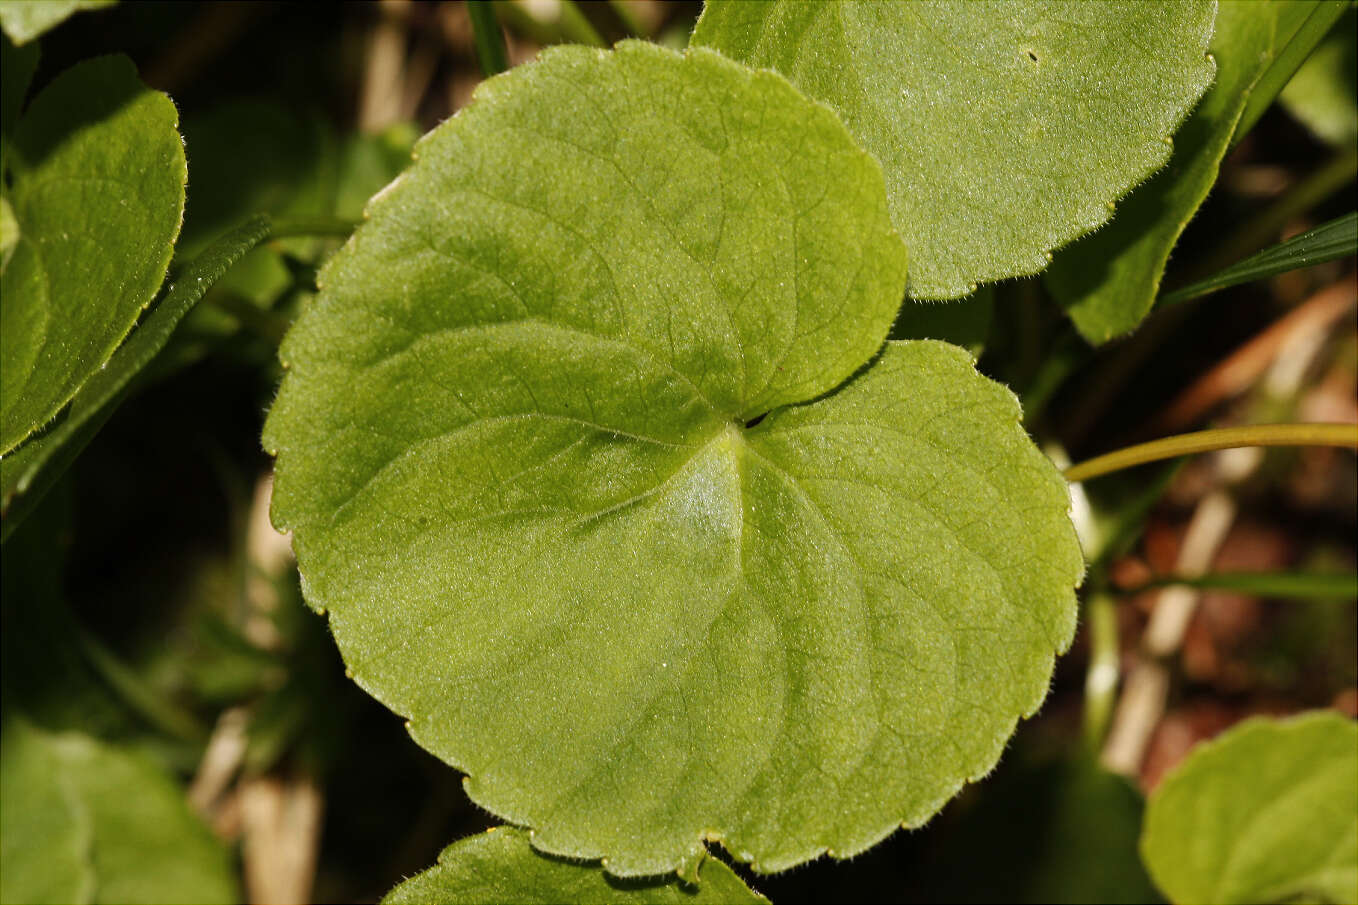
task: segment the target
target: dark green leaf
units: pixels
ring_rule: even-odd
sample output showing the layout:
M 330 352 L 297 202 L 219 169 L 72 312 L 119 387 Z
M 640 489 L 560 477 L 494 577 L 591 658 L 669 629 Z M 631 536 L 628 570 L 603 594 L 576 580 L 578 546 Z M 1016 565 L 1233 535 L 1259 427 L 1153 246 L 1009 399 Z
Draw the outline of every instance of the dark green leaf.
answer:
M 1134 329 L 1152 309 L 1173 247 L 1216 181 L 1219 167 L 1254 90 L 1280 56 L 1296 44 L 1298 30 L 1315 15 L 1316 4 L 1305 0 L 1258 4 L 1250 0 L 1222 0 L 1211 45 L 1218 69 L 1216 81 L 1179 133 L 1169 166 L 1125 199 L 1109 226 L 1062 251 L 1046 274 L 1047 284 L 1085 338 L 1099 344 Z
M 1314 134 L 1333 145 L 1345 147 L 1358 143 L 1358 11 L 1351 7 L 1284 88 L 1279 98 L 1289 112 L 1308 127 Z
M 107 56 L 82 63 L 61 74 L 34 99 L 13 131 L 7 162 L 14 178 L 8 198 L 20 234 L 0 277 L 0 454 L 6 453 L 52 419 L 86 381 L 100 369 L 155 295 L 166 272 L 183 211 L 186 171 L 175 106 L 166 96 L 143 87 L 128 59 Z
M 84 448 L 130 391 L 133 379 L 163 348 L 180 320 L 231 265 L 270 233 L 270 220 L 265 217 L 256 217 L 225 236 L 185 267 L 159 304 L 103 368 L 82 387 L 62 420 L 0 460 L 0 539 L 7 538 L 55 480 Z
M 1245 108 L 1235 128 L 1231 144 L 1236 145 L 1254 126 L 1280 94 L 1351 4 L 1350 0 L 1319 0 L 1292 5 L 1297 9 L 1285 12 L 1279 17 L 1277 33 L 1267 67 L 1249 92 Z
M 984 349 L 993 318 L 995 293 L 993 287 L 983 287 L 970 297 L 953 302 L 939 303 L 926 301 L 916 302 L 909 299 L 903 304 L 889 335 L 893 340 L 916 339 L 937 339 L 962 347 L 978 357 Z

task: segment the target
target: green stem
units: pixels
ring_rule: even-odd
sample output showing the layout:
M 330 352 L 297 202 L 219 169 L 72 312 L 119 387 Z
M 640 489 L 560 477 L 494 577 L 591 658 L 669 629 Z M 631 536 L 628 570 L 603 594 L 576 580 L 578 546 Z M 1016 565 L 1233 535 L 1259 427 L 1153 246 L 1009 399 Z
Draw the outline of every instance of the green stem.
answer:
M 1358 424 L 1272 424 L 1199 431 L 1140 444 L 1100 456 L 1066 469 L 1065 476 L 1069 482 L 1076 483 L 1149 462 L 1227 448 L 1263 446 L 1333 446 L 1358 448 Z
M 308 217 L 306 218 L 295 218 L 271 219 L 267 239 L 275 239 L 302 236 L 326 236 L 346 238 L 358 227 L 358 221 L 332 217 Z
M 275 347 L 280 344 L 290 325 L 288 320 L 275 314 L 271 311 L 259 308 L 248 299 L 234 293 L 221 291 L 206 295 L 206 300 L 226 313 L 244 327 Z
M 487 78 L 509 69 L 505 40 L 493 3 L 488 0 L 469 0 L 468 9 L 472 23 L 476 57 L 483 73 Z
M 1198 576 L 1172 575 L 1156 578 L 1135 587 L 1124 589 L 1123 594 L 1134 595 L 1147 590 L 1174 585 L 1188 586 L 1200 589 L 1228 590 L 1252 595 L 1275 598 L 1330 600 L 1358 600 L 1358 575 L 1350 573 L 1308 572 L 1222 572 Z
M 559 0 L 559 19 L 563 32 L 572 42 L 605 48 L 609 46 L 580 8 L 573 0 Z
M 1120 662 L 1118 632 L 1115 601 L 1108 593 L 1100 592 L 1092 595 L 1086 605 L 1087 622 L 1089 634 L 1089 657 L 1085 685 L 1084 722 L 1084 737 L 1089 750 L 1096 754 L 1102 747 L 1116 698 Z

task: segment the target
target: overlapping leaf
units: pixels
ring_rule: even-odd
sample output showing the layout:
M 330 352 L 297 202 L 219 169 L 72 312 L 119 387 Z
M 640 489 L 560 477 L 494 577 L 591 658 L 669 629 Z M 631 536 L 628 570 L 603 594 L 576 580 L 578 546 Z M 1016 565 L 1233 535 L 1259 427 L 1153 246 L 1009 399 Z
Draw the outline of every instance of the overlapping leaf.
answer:
M 1124 200 L 1110 226 L 1062 251 L 1046 274 L 1047 284 L 1079 330 L 1090 341 L 1100 343 L 1131 330 L 1151 311 L 1173 246 L 1217 179 L 1220 162 L 1243 126 L 1242 119 L 1255 92 L 1270 90 L 1259 82 L 1270 77 L 1281 54 L 1298 52 L 1294 45 L 1306 35 L 1317 41 L 1341 10 L 1340 6 L 1294 0 L 1261 4 L 1246 0 L 1221 0 L 1212 49 L 1218 68 L 1216 81 L 1176 138 L 1176 149 L 1168 167 Z
M 5 161 L 13 181 L 7 192 L 18 234 L 0 276 L 0 451 L 7 452 L 47 422 L 106 361 L 161 285 L 181 223 L 186 175 L 184 152 L 176 127 L 177 110 L 167 97 L 142 85 L 128 59 L 107 56 L 82 63 L 61 74 L 34 99 L 9 138 Z
M 105 8 L 115 4 L 117 0 L 0 0 L 0 27 L 15 44 L 24 44 L 40 36 L 77 12 Z
M 902 294 L 906 252 L 891 228 L 881 173 L 829 110 L 807 101 L 776 73 L 750 71 L 704 49 L 685 55 L 627 42 L 611 53 L 571 47 L 485 83 L 472 106 L 420 142 L 415 166 L 371 202 L 368 220 L 322 273 L 323 292 L 299 320 L 281 352 L 290 367 L 266 427 L 266 445 L 278 454 L 274 520 L 293 531 L 308 602 L 325 611 L 355 681 L 409 719 L 416 741 L 467 773 L 470 796 L 505 819 L 535 828 L 534 845 L 547 852 L 597 859 L 615 876 L 692 870 L 707 839 L 766 871 L 865 849 L 902 823 L 923 823 L 965 782 L 989 771 L 1016 721 L 1044 698 L 1054 653 L 1070 642 L 1080 561 L 1063 480 L 1023 433 L 1014 396 L 976 374 L 969 354 L 938 342 L 883 342 Z
M 6 902 L 85 902 L 118 903 L 165 902 L 231 902 L 237 899 L 227 851 L 189 809 L 183 793 L 170 777 L 145 757 L 105 744 L 78 732 L 47 733 L 11 711 L 5 720 L 0 761 L 0 791 L 6 804 L 0 811 L 0 896 Z
M 705 859 L 698 869 L 698 883 L 685 886 L 673 878 L 622 882 L 609 877 L 596 865 L 578 863 L 539 854 L 533 850 L 528 832 L 510 827 L 500 827 L 448 846 L 440 855 L 438 865 L 402 883 L 384 898 L 384 905 L 482 905 L 511 902 L 527 905 L 565 905 L 571 903 L 599 905 L 760 905 L 769 901 L 748 888 L 730 868 L 716 859 Z
M 911 251 L 910 295 L 935 300 L 965 295 L 979 282 L 1039 272 L 1050 260 L 1049 252 L 1107 221 L 1114 201 L 1165 163 L 1170 153 L 1168 138 L 1212 79 L 1212 63 L 1205 57 L 1215 6 L 1213 2 L 1072 4 L 1060 2 L 938 3 L 709 0 L 692 39 L 749 64 L 777 69 L 808 94 L 835 107 L 863 146 L 880 160 L 886 175 L 892 217 Z
M 1141 841 L 1142 854 L 1155 882 L 1174 902 L 1253 903 L 1295 901 L 1343 903 L 1358 899 L 1358 724 L 1336 713 L 1315 713 L 1285 721 L 1252 719 L 1196 750 L 1151 794 Z
M 1335 146 L 1346 147 L 1358 143 L 1358 13 L 1350 4 L 1345 14 L 1282 90 L 1279 99 L 1287 109 L 1316 135 Z

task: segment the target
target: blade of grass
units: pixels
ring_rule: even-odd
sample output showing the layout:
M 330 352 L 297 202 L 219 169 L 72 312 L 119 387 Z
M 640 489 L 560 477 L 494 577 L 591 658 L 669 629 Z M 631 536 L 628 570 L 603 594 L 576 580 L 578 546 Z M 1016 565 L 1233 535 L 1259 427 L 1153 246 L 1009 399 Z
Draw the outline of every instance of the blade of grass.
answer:
M 509 68 L 505 39 L 498 20 L 493 2 L 489 0 L 469 0 L 468 9 L 473 28 L 474 45 L 478 63 L 484 75 L 490 77 L 504 71 Z
M 1161 297 L 1158 305 L 1163 307 L 1207 295 L 1225 288 L 1262 279 L 1280 273 L 1355 254 L 1358 250 L 1358 212 L 1350 212 L 1300 235 L 1260 252 L 1209 277 Z

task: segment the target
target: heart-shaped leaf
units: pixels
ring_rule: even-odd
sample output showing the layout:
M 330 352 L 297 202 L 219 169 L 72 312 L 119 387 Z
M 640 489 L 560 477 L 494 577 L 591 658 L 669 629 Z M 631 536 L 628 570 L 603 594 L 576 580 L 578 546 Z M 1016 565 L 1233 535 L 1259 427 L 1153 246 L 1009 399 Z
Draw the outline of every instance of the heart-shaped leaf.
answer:
M 958 2 L 709 0 L 692 39 L 741 61 L 785 73 L 800 89 L 834 107 L 863 146 L 882 161 L 893 219 L 911 251 L 910 295 L 936 300 L 966 295 L 980 282 L 1036 273 L 1050 261 L 1049 252 L 1107 221 L 1114 201 L 1167 162 L 1170 135 L 1211 81 L 1213 66 L 1205 56 L 1216 4 L 1208 0 L 1172 3 Z
M 878 354 L 902 294 L 906 254 L 889 221 L 883 177 L 830 111 L 803 98 L 777 73 L 751 71 L 705 49 L 684 55 L 631 41 L 610 52 L 565 47 L 483 84 L 474 103 L 417 145 L 415 165 L 371 202 L 368 220 L 322 272 L 323 291 L 290 332 L 282 353 L 290 367 L 266 426 L 265 445 L 278 454 L 274 519 L 294 532 L 307 600 L 325 611 L 355 681 L 409 719 L 417 742 L 467 772 L 470 796 L 507 820 L 536 828 L 534 845 L 547 852 L 594 859 L 617 875 L 658 874 L 693 865 L 710 839 L 768 872 L 829 852 L 846 857 L 902 825 L 923 823 L 963 784 L 990 770 L 1015 724 L 1044 698 L 1055 652 L 1070 643 L 1081 562 L 1064 481 L 1023 432 L 1014 395 L 978 375 L 963 350 L 932 341 L 890 343 Z
M 7 255 L 0 280 L 0 451 L 7 452 L 57 414 L 86 380 L 106 362 L 161 285 L 181 222 L 185 196 L 186 164 L 174 105 L 165 95 L 145 88 L 127 58 L 106 57 L 80 63 L 58 76 L 34 99 L 13 130 L 5 161 L 13 180 L 8 192 L 18 238 Z
M 1286 720 L 1251 719 L 1196 750 L 1158 786 L 1149 799 L 1141 841 L 1141 852 L 1154 881 L 1173 902 L 1253 903 L 1295 901 L 1340 903 L 1358 901 L 1358 723 L 1337 713 L 1318 712 Z

